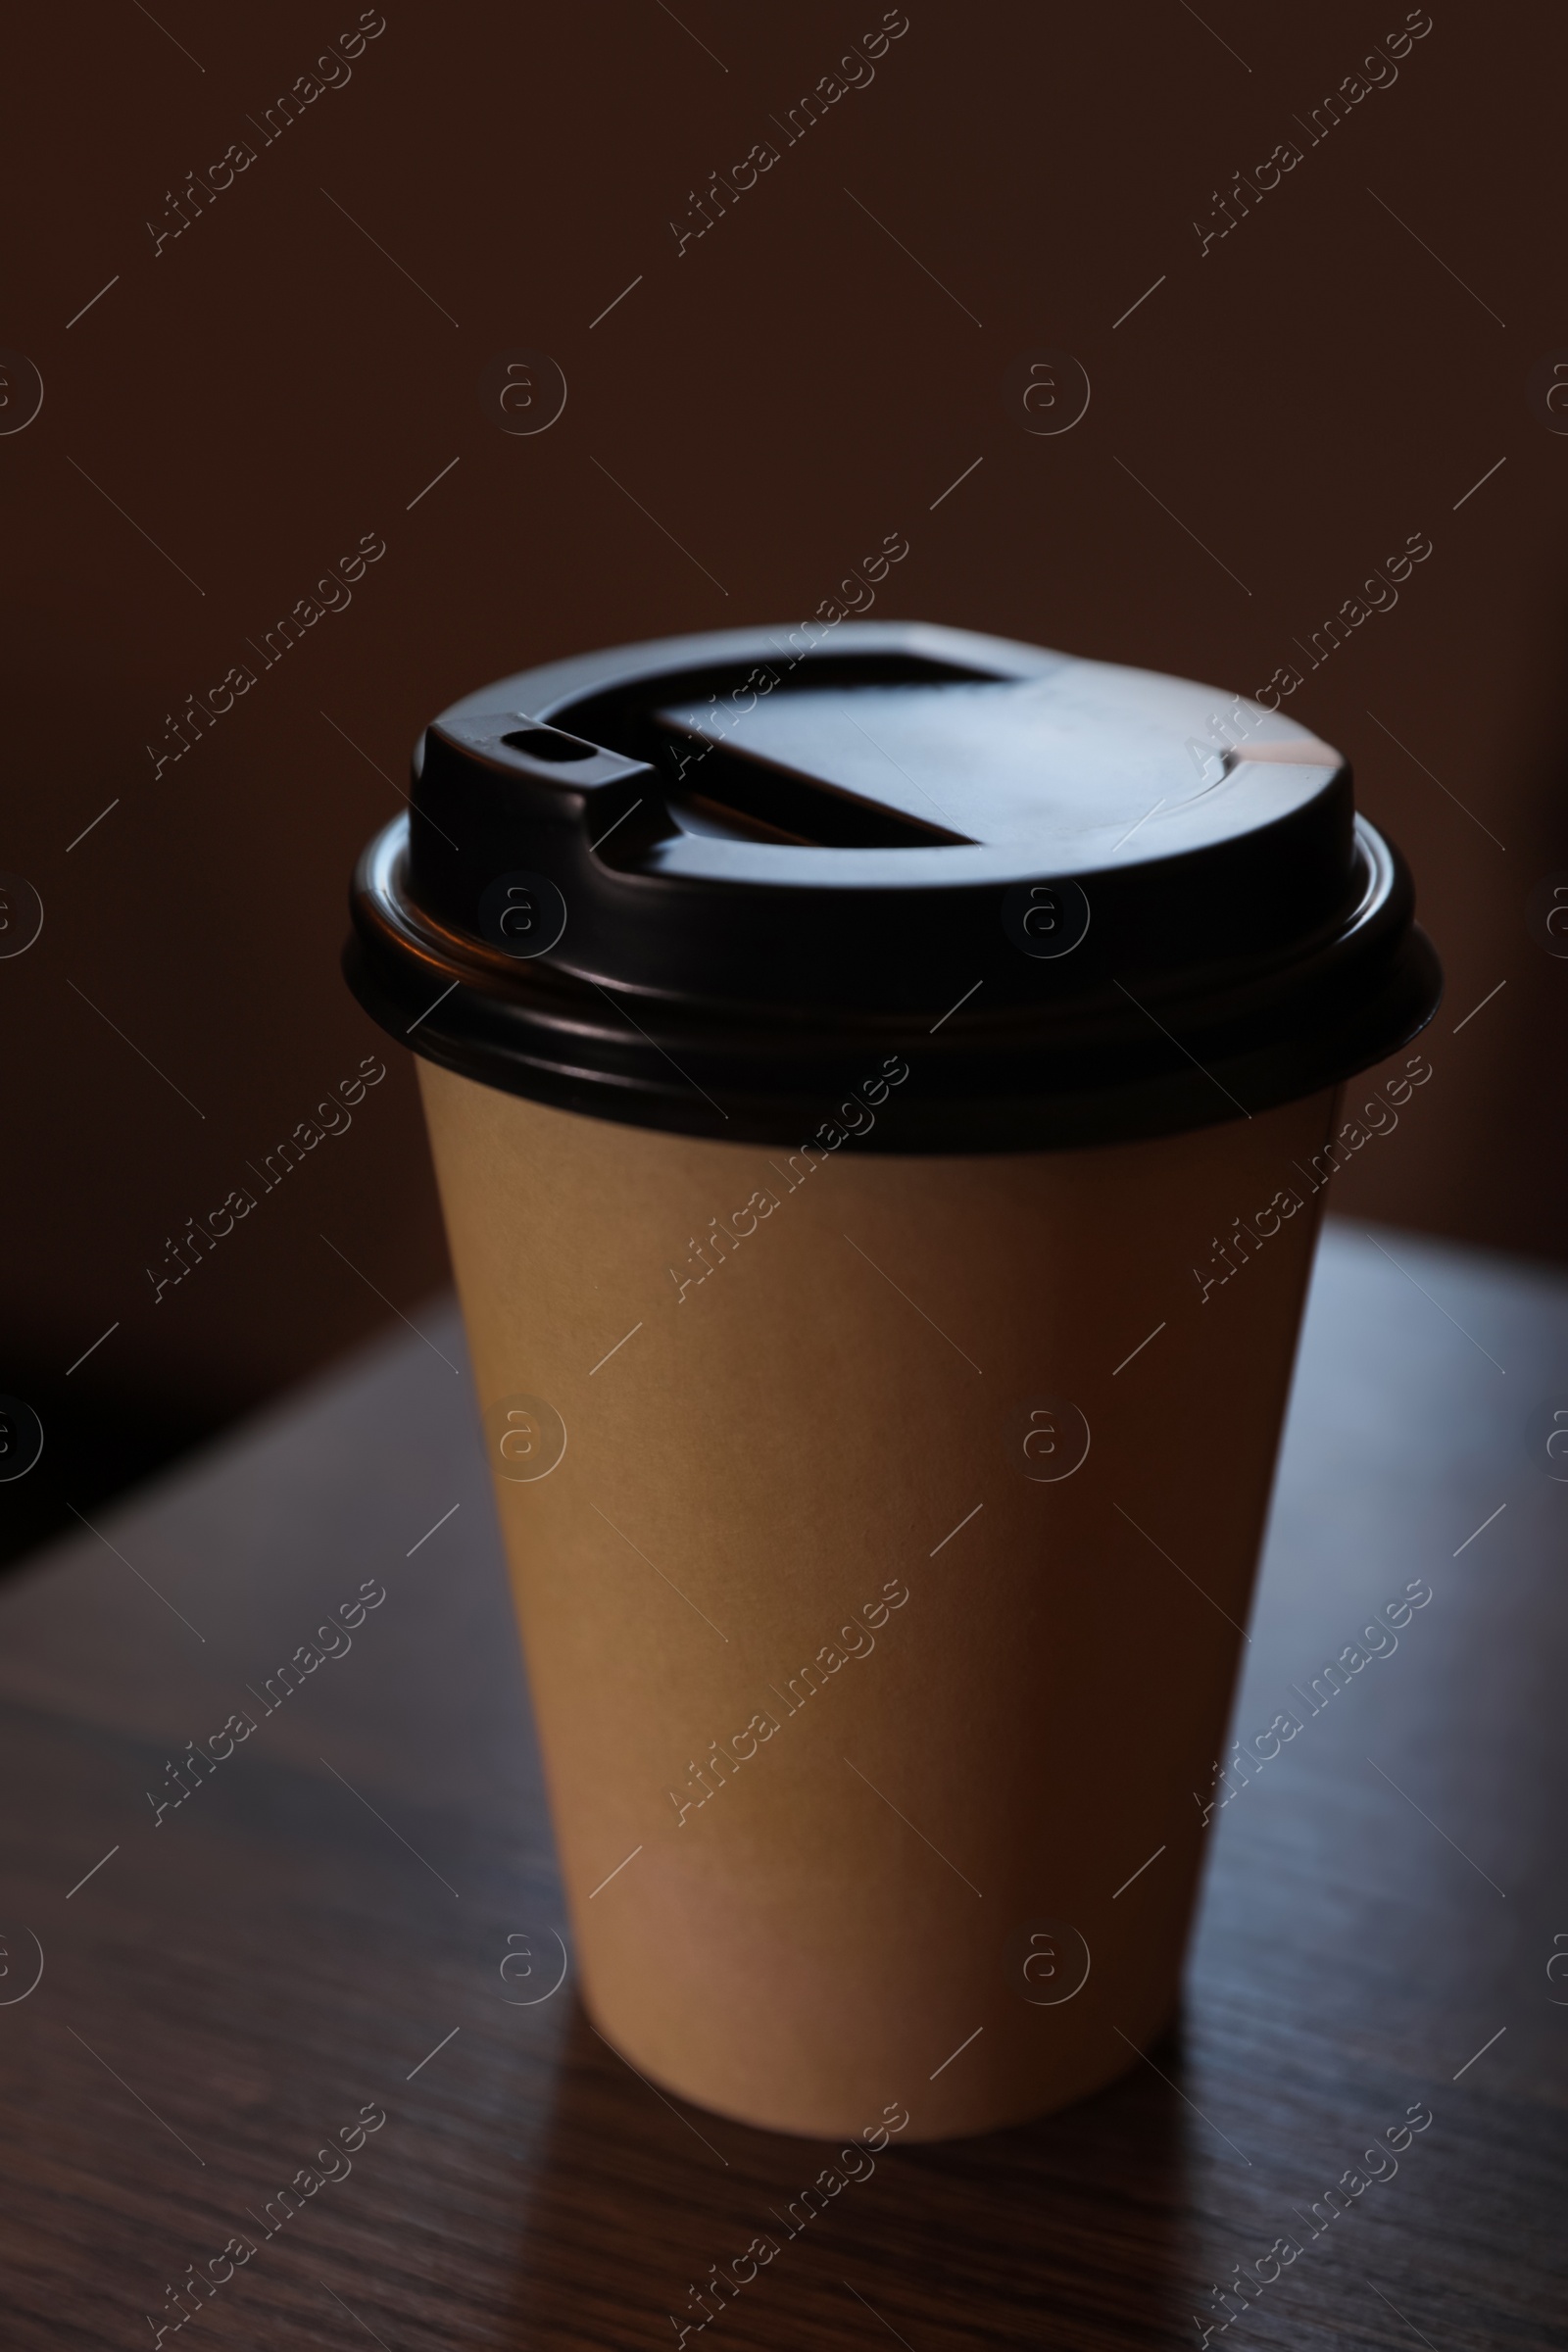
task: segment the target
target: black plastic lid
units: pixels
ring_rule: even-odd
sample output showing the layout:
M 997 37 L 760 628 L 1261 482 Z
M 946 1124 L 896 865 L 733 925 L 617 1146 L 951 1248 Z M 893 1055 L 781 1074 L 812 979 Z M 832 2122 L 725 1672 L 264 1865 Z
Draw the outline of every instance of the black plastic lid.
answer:
M 1211 1124 L 1304 1095 L 1378 1061 L 1417 1032 L 1436 1010 L 1442 980 L 1401 858 L 1353 809 L 1350 770 L 1342 758 L 1280 713 L 1186 681 L 921 623 L 849 623 L 728 632 L 623 647 L 517 674 L 460 701 L 429 727 L 416 759 L 411 808 L 365 852 L 355 880 L 346 973 L 366 1009 L 418 1054 L 487 1084 L 593 1116 L 740 1141 L 799 1144 L 895 1065 L 909 1072 L 859 1148 L 916 1153 L 1083 1146 Z

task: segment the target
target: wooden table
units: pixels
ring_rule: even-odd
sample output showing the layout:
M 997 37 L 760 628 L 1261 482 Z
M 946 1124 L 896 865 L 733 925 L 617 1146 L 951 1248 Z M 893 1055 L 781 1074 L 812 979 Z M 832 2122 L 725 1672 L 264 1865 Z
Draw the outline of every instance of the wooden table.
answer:
M 1207 2290 L 1286 2237 L 1301 2249 L 1216 2343 L 1526 2349 L 1564 2341 L 1568 2015 L 1566 1486 L 1544 1473 L 1551 1406 L 1568 1406 L 1568 1289 L 1500 1261 L 1331 1230 L 1315 1285 L 1236 1733 L 1257 1732 L 1413 1578 L 1434 1597 L 1219 1815 L 1181 2031 L 1102 2096 L 1039 2125 L 968 2143 L 897 2148 L 793 2239 L 773 2223 L 832 2151 L 752 2132 L 664 2099 L 600 2042 L 575 2003 L 543 1797 L 455 1315 L 446 1305 L 60 1545 L 0 1592 L 0 1776 L 5 1805 L 0 2055 L 6 2104 L 6 2347 L 146 2345 L 178 2315 L 165 2288 L 219 2272 L 181 2344 L 433 2347 L 674 2344 L 695 2285 L 767 2230 L 781 2251 L 715 2320 L 710 2341 L 772 2347 L 1194 2345 L 1223 2316 Z M 386 1594 L 294 1693 L 264 1714 L 269 1677 L 367 1582 Z M 1310 2210 L 1411 2107 L 1433 2120 L 1331 2223 Z M 176 1806 L 171 1766 L 245 1708 L 260 1727 Z

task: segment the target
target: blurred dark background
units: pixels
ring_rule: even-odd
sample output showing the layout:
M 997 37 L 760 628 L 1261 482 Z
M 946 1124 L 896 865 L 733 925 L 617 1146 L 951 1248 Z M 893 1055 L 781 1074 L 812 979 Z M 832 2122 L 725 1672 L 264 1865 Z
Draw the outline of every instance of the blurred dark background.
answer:
M 1545 1258 L 1562 1258 L 1560 1015 L 1568 972 L 1530 932 L 1531 894 L 1568 858 L 1562 798 L 1568 448 L 1543 389 L 1568 345 L 1568 303 L 1542 247 L 1557 207 L 1564 30 L 1543 6 L 1425 13 L 1330 1 L 1085 10 L 681 1 L 562 8 L 207 12 L 167 1 L 33 13 L 13 26 L 3 172 L 10 237 L 0 466 L 6 523 L 4 869 L 39 894 L 42 934 L 0 965 L 9 1071 L 1 1386 L 42 1415 L 45 1458 L 0 1495 L 9 1551 L 298 1379 L 442 1281 L 444 1248 L 410 1066 L 387 1046 L 388 1077 L 184 1282 L 154 1295 L 179 1237 L 383 1044 L 338 980 L 346 881 L 361 844 L 395 811 L 417 729 L 449 699 L 506 670 L 614 640 L 808 614 L 889 531 L 910 543 L 878 607 L 1253 690 L 1293 662 L 1305 681 L 1286 708 L 1352 755 L 1363 808 L 1405 849 L 1449 977 L 1427 1089 L 1338 1181 L 1338 1211 Z M 1033 434 L 1004 385 L 1016 361 L 1075 354 L 1093 398 L 1070 432 Z M 508 432 L 480 375 L 523 350 L 555 359 L 569 398 L 548 432 Z M 266 633 L 368 533 L 386 544 L 341 605 L 265 667 Z M 1414 533 L 1433 553 L 1314 669 L 1304 643 Z M 766 140 L 778 158 L 740 198 L 710 188 Z M 241 662 L 257 682 L 221 712 L 212 692 Z M 1256 195 L 1283 141 L 1300 160 Z M 830 75 L 819 121 L 790 113 Z M 234 142 L 255 158 L 220 188 Z

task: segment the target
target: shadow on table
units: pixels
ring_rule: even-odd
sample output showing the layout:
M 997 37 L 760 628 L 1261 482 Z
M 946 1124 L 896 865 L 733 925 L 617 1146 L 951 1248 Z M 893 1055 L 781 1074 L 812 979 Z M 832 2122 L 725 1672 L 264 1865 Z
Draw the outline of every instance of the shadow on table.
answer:
M 0 1392 L 30 1406 L 43 1432 L 43 1449 L 29 1469 L 14 1477 L 12 1460 L 0 1457 L 0 1573 L 21 1562 L 60 1534 L 79 1532 L 80 1513 L 93 1517 L 127 1490 L 156 1475 L 216 1434 L 222 1421 L 221 1413 L 174 1412 L 127 1393 L 89 1398 L 71 1396 L 59 1375 L 45 1375 L 34 1366 L 0 1360 Z M 0 1431 L 0 1456 L 11 1433 Z
M 1041 2123 L 968 2140 L 861 2151 L 842 2166 L 837 2143 L 756 2132 L 665 2098 L 612 2052 L 574 2002 L 559 2052 L 551 2107 L 531 2180 L 518 2259 L 516 2306 L 537 2341 L 599 2345 L 694 2339 L 710 2317 L 729 2344 L 773 2348 L 903 2341 L 922 2352 L 942 2346 L 1060 2342 L 1098 2352 L 1172 2340 L 1172 2328 L 1187 2328 L 1193 2298 L 1187 2118 L 1167 2086 L 1142 2066 L 1095 2097 Z M 842 2184 L 817 2212 L 801 2194 L 827 2167 Z M 1179 2028 L 1156 2052 L 1164 2073 L 1181 2074 Z

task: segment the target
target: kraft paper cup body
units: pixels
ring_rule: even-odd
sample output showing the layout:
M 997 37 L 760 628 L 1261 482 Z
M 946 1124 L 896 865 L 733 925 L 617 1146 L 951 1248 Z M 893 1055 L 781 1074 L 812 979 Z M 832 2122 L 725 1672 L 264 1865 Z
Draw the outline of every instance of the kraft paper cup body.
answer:
M 736 2120 L 797 2133 L 858 2132 L 898 2103 L 922 2139 L 976 2132 L 1057 2109 L 1122 2073 L 1172 2019 L 1266 1510 L 1322 1196 L 1309 1170 L 1334 1112 L 1334 1089 L 1228 1123 L 1135 1144 L 970 1156 L 799 1152 L 631 1127 L 543 1105 L 420 1061 L 418 1068 L 549 1783 L 584 2001 L 606 2037 L 656 2084 Z

